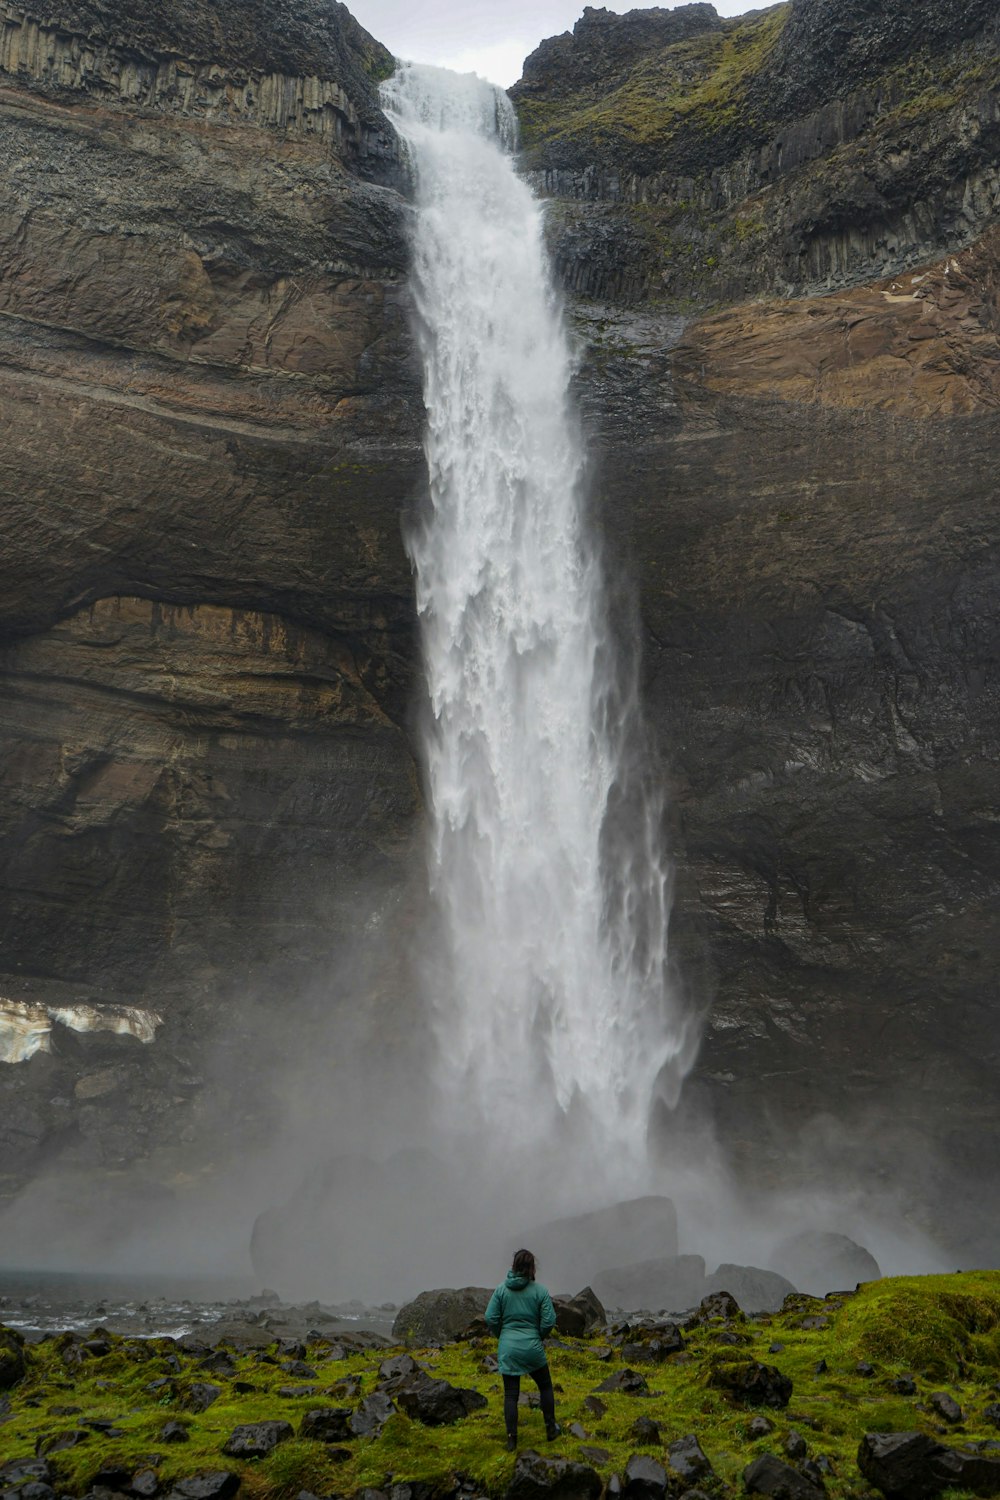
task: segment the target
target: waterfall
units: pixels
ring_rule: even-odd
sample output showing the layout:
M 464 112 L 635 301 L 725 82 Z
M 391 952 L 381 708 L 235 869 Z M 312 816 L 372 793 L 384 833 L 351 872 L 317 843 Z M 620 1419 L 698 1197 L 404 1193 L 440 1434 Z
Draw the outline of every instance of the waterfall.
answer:
M 662 805 L 641 762 L 642 729 L 634 664 L 613 646 L 602 558 L 586 519 L 583 446 L 570 395 L 572 349 L 547 269 L 541 207 L 514 169 L 515 118 L 507 95 L 477 78 L 402 63 L 383 91 L 383 102 L 407 148 L 414 176 L 413 290 L 424 373 L 430 506 L 407 542 L 414 567 L 428 700 L 424 745 L 431 887 L 440 922 L 440 959 L 429 980 L 443 1124 L 453 1132 L 490 1131 L 507 1157 L 523 1156 L 547 1140 L 559 1151 L 598 1144 L 619 1180 L 644 1159 L 647 1113 L 666 1072 L 682 1072 L 690 1057 L 691 1033 L 670 992 L 667 973 L 668 869 L 663 852 Z

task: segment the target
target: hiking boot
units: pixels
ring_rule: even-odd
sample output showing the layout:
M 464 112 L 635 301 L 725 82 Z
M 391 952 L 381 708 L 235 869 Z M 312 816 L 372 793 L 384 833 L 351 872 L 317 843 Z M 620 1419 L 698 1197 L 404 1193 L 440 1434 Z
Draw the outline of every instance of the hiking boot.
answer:
M 546 1424 L 546 1434 L 548 1442 L 554 1441 L 561 1433 L 561 1429 L 558 1423 L 554 1421 L 551 1423 Z
M 516 1436 L 508 1435 L 506 1442 L 507 1452 L 516 1452 L 517 1443 Z

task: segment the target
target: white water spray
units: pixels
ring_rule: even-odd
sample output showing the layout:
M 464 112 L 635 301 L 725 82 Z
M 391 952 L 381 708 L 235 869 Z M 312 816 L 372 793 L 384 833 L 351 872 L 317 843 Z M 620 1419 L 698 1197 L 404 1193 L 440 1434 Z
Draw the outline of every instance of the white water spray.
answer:
M 617 1185 L 641 1180 L 649 1104 L 665 1074 L 688 1066 L 693 1039 L 667 984 L 668 873 L 662 854 L 662 807 L 643 782 L 634 753 L 641 733 L 633 671 L 612 647 L 601 560 L 584 518 L 582 445 L 569 394 L 572 365 L 567 337 L 547 271 L 541 209 L 511 164 L 516 125 L 507 95 L 475 77 L 402 64 L 382 97 L 410 152 L 416 183 L 413 277 L 423 359 L 431 508 L 424 526 L 410 538 L 430 706 L 425 744 L 432 889 L 440 910 L 444 956 L 432 984 L 446 1130 L 454 1134 L 492 1132 L 506 1160 L 519 1159 L 546 1141 L 562 1153 L 574 1142 L 595 1170 L 599 1154 Z

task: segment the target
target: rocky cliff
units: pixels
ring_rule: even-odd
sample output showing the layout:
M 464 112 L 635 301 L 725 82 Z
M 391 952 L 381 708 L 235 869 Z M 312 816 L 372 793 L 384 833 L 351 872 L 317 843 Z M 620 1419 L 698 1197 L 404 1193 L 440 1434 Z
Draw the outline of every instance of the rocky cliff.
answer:
M 272 1103 L 242 1085 L 279 1015 L 311 1037 L 317 1011 L 380 995 L 383 1017 L 407 1014 L 408 884 L 420 813 L 411 737 L 415 613 L 399 522 L 424 485 L 419 386 L 406 314 L 405 181 L 373 88 L 388 56 L 338 5 L 134 7 L 95 2 L 0 11 L 0 420 L 2 424 L 0 996 L 37 1008 L 141 1006 L 160 1018 L 154 1043 L 52 1023 L 51 1050 L 0 1068 L 0 1167 L 9 1190 L 45 1165 L 167 1163 L 267 1128 Z M 898 1177 L 904 1142 L 936 1183 L 997 1169 L 993 1087 L 1000 1040 L 989 997 L 998 954 L 996 630 L 1000 131 L 993 4 L 795 0 L 732 22 L 702 4 L 616 16 L 588 9 L 574 31 L 540 46 L 516 91 L 526 168 L 549 201 L 549 233 L 580 345 L 579 387 L 604 521 L 640 591 L 648 708 L 672 794 L 678 882 L 674 936 L 684 982 L 713 1007 L 701 1063 L 672 1129 L 704 1106 L 748 1179 L 792 1176 L 789 1138 L 812 1145 L 807 1169 L 831 1183 L 843 1164 L 838 1122 L 861 1123 L 875 1180 Z M 349 973 L 345 955 L 374 910 L 382 925 L 377 972 Z

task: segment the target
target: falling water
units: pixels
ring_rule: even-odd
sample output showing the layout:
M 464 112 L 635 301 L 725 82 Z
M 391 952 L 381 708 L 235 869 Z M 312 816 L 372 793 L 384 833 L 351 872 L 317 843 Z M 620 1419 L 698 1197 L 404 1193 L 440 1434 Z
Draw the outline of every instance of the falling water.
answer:
M 598 1140 L 618 1174 L 642 1158 L 649 1104 L 665 1073 L 683 1068 L 690 1038 L 667 987 L 668 872 L 661 851 L 662 808 L 640 775 L 635 756 L 641 735 L 633 669 L 612 646 L 602 562 L 585 520 L 582 444 L 569 393 L 573 360 L 547 268 L 540 207 L 513 168 L 515 121 L 507 95 L 475 77 L 403 64 L 383 92 L 385 104 L 408 147 L 416 184 L 413 279 L 423 360 L 431 502 L 424 524 L 408 539 L 415 572 L 429 705 L 425 743 L 432 890 L 440 913 L 443 955 L 431 987 L 446 1124 L 466 1132 L 477 1122 L 499 1134 L 505 1155 L 539 1143 Z

